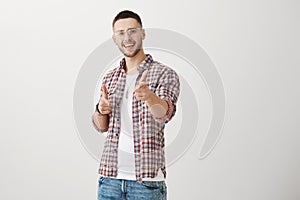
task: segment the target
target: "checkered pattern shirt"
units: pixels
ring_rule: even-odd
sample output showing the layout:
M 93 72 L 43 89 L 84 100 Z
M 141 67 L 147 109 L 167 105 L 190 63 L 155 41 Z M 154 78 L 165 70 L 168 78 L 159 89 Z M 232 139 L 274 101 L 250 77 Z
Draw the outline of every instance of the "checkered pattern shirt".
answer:
M 138 101 L 134 94 L 132 101 L 132 112 L 133 134 L 134 143 L 135 165 L 136 179 L 139 183 L 144 178 L 153 178 L 157 176 L 160 167 L 166 179 L 165 154 L 164 127 L 167 122 L 174 116 L 176 109 L 176 104 L 179 94 L 180 87 L 179 78 L 174 70 L 158 62 L 153 60 L 151 55 L 147 54 L 145 59 L 138 67 L 139 74 L 135 83 L 135 86 L 137 86 L 144 70 L 148 69 L 148 73 L 146 79 L 146 83 L 149 84 L 149 88 L 159 97 L 168 103 L 168 109 L 164 117 L 160 118 L 157 118 L 152 115 L 144 100 Z M 100 175 L 108 177 L 117 177 L 118 145 L 121 123 L 120 106 L 125 88 L 126 77 L 125 66 L 125 57 L 121 61 L 119 66 L 107 72 L 103 79 L 102 84 L 105 84 L 108 92 L 109 100 L 112 104 L 112 111 L 109 115 L 109 126 L 98 172 Z M 93 122 L 94 127 L 100 132 L 100 131 Z

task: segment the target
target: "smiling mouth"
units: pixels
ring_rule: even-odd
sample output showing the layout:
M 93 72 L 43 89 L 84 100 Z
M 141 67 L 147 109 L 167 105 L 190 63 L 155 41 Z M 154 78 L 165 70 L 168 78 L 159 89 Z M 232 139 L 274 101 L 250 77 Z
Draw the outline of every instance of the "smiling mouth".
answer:
M 122 46 L 126 47 L 124 48 L 130 48 L 134 46 L 134 44 L 127 44 Z

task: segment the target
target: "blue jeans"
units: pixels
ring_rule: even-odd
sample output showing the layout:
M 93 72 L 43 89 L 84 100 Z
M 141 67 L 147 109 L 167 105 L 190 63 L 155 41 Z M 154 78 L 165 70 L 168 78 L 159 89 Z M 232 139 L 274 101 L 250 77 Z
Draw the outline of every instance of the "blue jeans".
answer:
M 139 182 L 131 180 L 117 179 L 105 177 L 100 176 L 98 182 L 98 200 L 167 200 L 167 189 L 165 181 L 145 181 Z

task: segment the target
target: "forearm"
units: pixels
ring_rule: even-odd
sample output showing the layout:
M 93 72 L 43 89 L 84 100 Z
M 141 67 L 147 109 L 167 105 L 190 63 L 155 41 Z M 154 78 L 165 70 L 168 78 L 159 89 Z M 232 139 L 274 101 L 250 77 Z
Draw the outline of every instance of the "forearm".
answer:
M 94 127 L 99 131 L 104 132 L 106 132 L 108 129 L 109 122 L 109 118 L 108 114 L 104 115 L 101 115 L 99 112 L 95 111 L 92 117 Z
M 163 99 L 162 99 L 155 94 L 156 93 L 151 92 L 150 96 L 149 97 L 146 101 L 146 103 L 150 111 L 154 117 L 160 118 L 164 116 L 167 113 L 168 109 L 168 103 Z

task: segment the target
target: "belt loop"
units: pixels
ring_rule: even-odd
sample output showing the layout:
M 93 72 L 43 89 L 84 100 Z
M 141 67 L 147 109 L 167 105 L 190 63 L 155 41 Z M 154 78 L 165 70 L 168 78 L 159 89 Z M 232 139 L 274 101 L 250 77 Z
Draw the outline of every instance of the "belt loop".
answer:
M 126 189 L 125 186 L 126 188 L 125 184 L 125 180 L 123 178 L 121 184 L 121 189 L 123 193 L 126 193 Z

